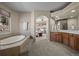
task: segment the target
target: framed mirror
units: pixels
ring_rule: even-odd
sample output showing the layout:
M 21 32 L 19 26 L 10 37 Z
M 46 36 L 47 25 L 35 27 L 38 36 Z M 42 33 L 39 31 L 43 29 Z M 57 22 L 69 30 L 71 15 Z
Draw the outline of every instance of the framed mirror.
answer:
M 9 32 L 10 30 L 10 13 L 5 10 L 0 8 L 0 32 Z

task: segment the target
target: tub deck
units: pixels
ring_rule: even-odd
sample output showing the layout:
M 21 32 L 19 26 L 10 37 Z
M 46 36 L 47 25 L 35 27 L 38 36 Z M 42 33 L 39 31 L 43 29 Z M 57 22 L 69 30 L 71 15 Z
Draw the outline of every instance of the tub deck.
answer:
M 4 45 L 2 46 L 1 44 L 0 49 L 0 55 L 3 56 L 17 56 L 23 53 L 28 51 L 30 47 L 31 44 L 32 46 L 33 39 L 29 39 L 29 37 L 25 37 L 24 39 L 15 43 L 8 45 Z

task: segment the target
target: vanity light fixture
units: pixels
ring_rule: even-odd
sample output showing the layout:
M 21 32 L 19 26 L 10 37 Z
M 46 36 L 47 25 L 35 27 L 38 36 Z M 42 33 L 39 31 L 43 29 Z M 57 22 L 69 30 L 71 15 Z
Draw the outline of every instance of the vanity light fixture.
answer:
M 59 16 L 56 16 L 56 19 L 59 19 Z
M 72 10 L 71 12 L 76 12 L 76 10 Z

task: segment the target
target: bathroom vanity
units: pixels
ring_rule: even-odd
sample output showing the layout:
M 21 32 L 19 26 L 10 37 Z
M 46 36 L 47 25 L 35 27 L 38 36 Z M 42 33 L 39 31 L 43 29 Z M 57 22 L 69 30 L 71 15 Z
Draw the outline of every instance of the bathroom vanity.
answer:
M 53 41 L 59 42 L 70 47 L 71 48 L 77 51 L 79 51 L 79 32 L 75 31 L 61 31 L 57 32 L 51 32 L 50 35 L 50 40 Z
M 51 31 L 50 36 L 51 39 L 49 40 L 53 41 L 62 42 L 62 39 L 61 32 L 52 32 Z

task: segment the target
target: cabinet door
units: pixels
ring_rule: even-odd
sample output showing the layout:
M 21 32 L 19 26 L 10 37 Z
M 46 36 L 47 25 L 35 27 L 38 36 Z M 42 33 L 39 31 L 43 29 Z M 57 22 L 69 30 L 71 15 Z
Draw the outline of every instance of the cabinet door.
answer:
M 56 41 L 59 41 L 60 37 L 59 39 L 59 33 L 56 33 Z
M 69 38 L 68 33 L 64 33 L 62 34 L 63 38 L 63 42 L 65 45 L 69 45 Z
M 76 39 L 74 35 L 72 34 L 68 36 L 70 37 L 69 38 L 70 42 L 68 43 L 70 43 L 69 46 L 74 49 L 76 49 L 76 44 L 75 43 Z
M 75 43 L 76 47 L 75 45 L 76 50 L 78 50 L 79 52 L 79 35 L 75 35 L 76 38 Z
M 62 42 L 62 37 L 60 32 L 58 32 L 57 39 L 58 42 Z
M 56 37 L 55 33 L 53 32 L 51 32 L 50 36 L 50 40 L 53 41 L 55 41 Z
M 59 42 L 60 37 L 59 32 L 55 32 L 54 35 L 54 41 Z
M 56 31 L 55 36 L 55 41 L 58 41 L 58 33 Z
M 59 32 L 52 32 L 50 36 L 50 40 L 53 41 L 62 42 L 62 40 L 61 33 Z

